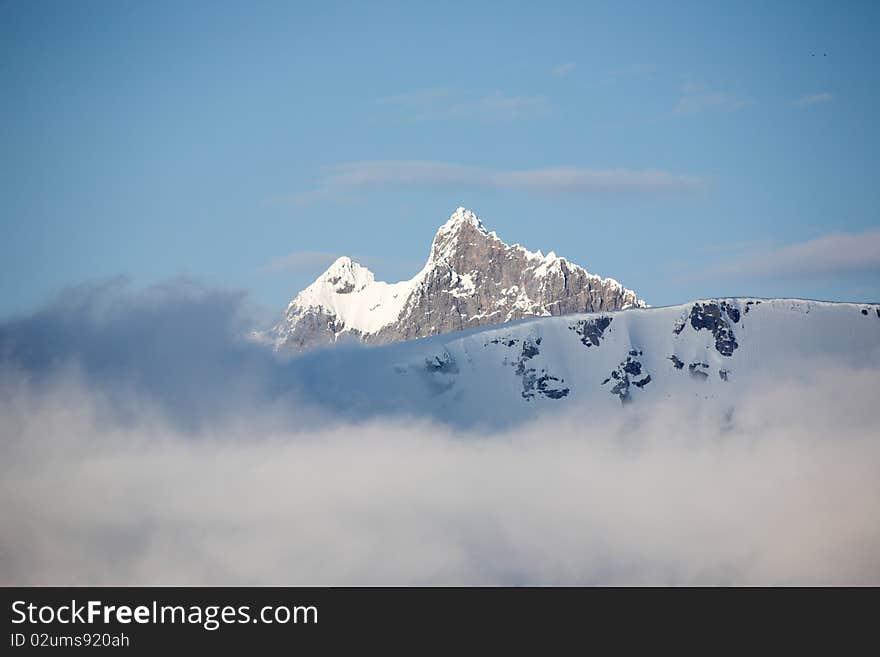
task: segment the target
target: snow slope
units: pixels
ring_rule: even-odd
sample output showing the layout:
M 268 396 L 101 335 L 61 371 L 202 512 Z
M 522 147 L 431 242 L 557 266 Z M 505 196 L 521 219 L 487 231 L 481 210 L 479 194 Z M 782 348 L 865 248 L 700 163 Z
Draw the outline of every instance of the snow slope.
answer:
M 776 379 L 813 376 L 817 367 L 835 366 L 867 368 L 880 373 L 880 306 L 787 299 L 734 298 L 701 300 L 678 306 L 539 318 L 379 347 L 328 349 L 301 356 L 290 362 L 302 382 L 300 394 L 316 404 L 356 418 L 385 413 L 425 416 L 463 426 L 478 424 L 505 425 L 572 408 L 590 411 L 676 399 L 732 400 L 745 389 L 756 384 L 772 386 Z
M 297 295 L 291 305 L 298 308 L 317 309 L 334 316 L 344 325 L 346 330 L 353 330 L 365 333 L 373 333 L 392 322 L 397 318 L 413 288 L 418 284 L 419 277 L 396 283 L 388 283 L 375 280 L 374 275 L 370 270 L 352 261 L 349 257 L 344 256 L 337 259 L 314 283 Z

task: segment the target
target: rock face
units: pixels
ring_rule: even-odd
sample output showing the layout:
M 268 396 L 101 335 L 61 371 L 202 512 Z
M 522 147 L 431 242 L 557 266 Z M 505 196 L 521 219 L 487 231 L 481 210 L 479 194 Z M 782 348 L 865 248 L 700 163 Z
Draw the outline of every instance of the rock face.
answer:
M 375 281 L 372 272 L 344 257 L 339 259 L 311 285 L 291 302 L 278 325 L 257 337 L 273 344 L 276 350 L 298 352 L 348 339 L 380 344 L 389 343 L 501 323 L 528 317 L 556 315 L 577 312 L 618 310 L 646 306 L 635 294 L 613 279 L 598 277 L 554 254 L 533 253 L 518 245 L 508 246 L 493 232 L 489 232 L 473 212 L 459 207 L 435 235 L 426 266 L 413 279 L 393 284 Z

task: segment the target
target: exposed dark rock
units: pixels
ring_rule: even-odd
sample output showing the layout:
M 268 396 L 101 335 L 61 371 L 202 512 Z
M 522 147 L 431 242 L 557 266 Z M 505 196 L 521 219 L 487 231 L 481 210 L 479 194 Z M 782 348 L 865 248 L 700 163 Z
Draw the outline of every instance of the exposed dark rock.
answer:
M 539 371 L 534 368 L 526 368 L 521 366 L 517 368 L 517 372 L 522 378 L 522 397 L 528 401 L 534 398 L 539 394 L 552 399 L 560 399 L 568 395 L 571 390 L 567 387 L 562 386 L 564 380 L 549 374 L 544 368 Z
M 619 397 L 622 403 L 628 403 L 631 399 L 629 391 L 629 382 L 627 378 L 627 380 L 618 382 L 611 390 L 611 394 L 616 395 Z
M 642 355 L 642 350 L 631 350 L 626 358 L 618 366 L 615 370 L 611 372 L 609 377 L 604 380 L 601 385 L 604 385 L 613 379 L 617 382 L 610 389 L 611 394 L 619 397 L 622 403 L 628 403 L 631 399 L 630 385 L 641 389 L 651 381 L 651 375 L 644 371 L 645 376 L 637 381 L 631 381 L 630 376 L 634 377 L 639 376 L 643 373 L 643 365 L 632 357 L 635 355 Z
M 708 373 L 703 370 L 710 368 L 707 363 L 699 362 L 695 362 L 688 365 L 689 373 L 696 378 L 704 380 L 708 378 Z
M 738 346 L 732 329 L 725 318 L 725 314 L 732 321 L 739 321 L 739 311 L 735 312 L 736 320 L 730 316 L 730 311 L 735 309 L 725 302 L 719 303 L 710 302 L 704 304 L 698 303 L 693 306 L 690 315 L 690 322 L 693 328 L 698 331 L 704 329 L 711 331 L 715 340 L 716 350 L 723 356 L 731 356 Z
M 637 361 L 631 361 L 629 356 L 623 365 L 623 370 L 628 374 L 636 376 L 641 374 L 641 364 Z
M 684 362 L 680 360 L 677 356 L 673 355 L 668 358 L 673 362 L 674 367 L 677 369 L 682 369 L 684 365 Z
M 523 340 L 520 357 L 516 364 L 516 373 L 521 375 L 526 371 L 525 362 L 540 354 L 537 344 L 533 340 L 526 338 L 528 339 Z
M 529 359 L 539 354 L 538 344 L 540 344 L 540 340 L 533 343 L 527 340 L 523 343 L 522 352 L 522 356 L 523 360 Z
M 454 358 L 449 353 L 444 351 L 443 354 L 434 356 L 425 360 L 425 366 L 423 372 L 423 377 L 427 384 L 434 394 L 441 394 L 451 389 L 454 385 L 455 381 L 454 376 L 452 379 L 442 375 L 455 375 L 460 372 Z
M 339 276 L 335 276 L 328 279 L 331 284 L 335 286 L 335 292 L 339 294 L 348 294 L 354 291 L 355 287 L 354 282 L 347 280 L 343 281 L 343 278 Z M 344 284 L 339 285 L 340 281 Z
M 729 371 L 725 369 L 721 368 L 723 369 L 719 369 L 719 374 L 720 378 L 724 381 L 728 381 Z
M 604 316 L 595 319 L 583 320 L 578 320 L 575 324 L 568 326 L 569 330 L 576 332 L 581 338 L 581 343 L 588 347 L 595 346 L 599 346 L 600 342 L 604 335 L 605 330 L 610 326 L 613 318 Z
M 737 308 L 726 302 L 722 302 L 721 307 L 726 312 L 728 316 L 734 323 L 738 323 L 740 318 L 740 312 Z
M 861 312 L 861 314 L 867 316 L 868 314 L 868 310 L 866 309 L 862 309 Z
M 570 391 L 569 388 L 550 387 L 550 382 L 555 382 L 564 383 L 564 381 L 554 376 L 544 373 L 537 379 L 537 386 L 538 392 L 552 399 L 559 399 L 568 395 Z
M 453 357 L 448 352 L 444 352 L 441 356 L 436 355 L 430 359 L 426 359 L 426 363 L 425 367 L 428 372 L 436 373 L 438 372 L 456 374 L 459 372 L 457 365 Z
M 557 384 L 563 384 L 564 380 L 549 373 L 544 369 L 531 368 L 526 363 L 540 354 L 541 337 L 533 338 L 527 338 L 521 341 L 520 352 L 516 360 L 510 363 L 515 369 L 515 373 L 522 378 L 522 397 L 529 401 L 539 394 L 552 399 L 561 399 L 569 394 L 570 389 Z M 490 344 L 500 345 L 508 348 L 512 348 L 520 344 L 520 340 L 515 338 L 501 337 L 492 340 L 484 344 L 484 348 Z

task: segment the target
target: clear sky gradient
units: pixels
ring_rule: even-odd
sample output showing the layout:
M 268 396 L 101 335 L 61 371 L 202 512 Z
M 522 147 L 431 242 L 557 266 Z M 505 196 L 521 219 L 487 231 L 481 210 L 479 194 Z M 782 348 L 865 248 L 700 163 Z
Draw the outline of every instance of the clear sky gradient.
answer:
M 471 208 L 506 241 L 560 254 L 596 273 L 616 278 L 655 306 L 720 295 L 790 296 L 880 302 L 880 143 L 877 117 L 880 104 L 880 4 L 873 2 L 346 3 L 318 2 L 51 2 L 2 0 L 0 4 L 0 217 L 0 315 L 28 312 L 67 286 L 124 274 L 142 285 L 181 275 L 250 290 L 257 302 L 277 311 L 337 255 L 353 255 L 385 279 L 409 277 L 422 266 L 435 230 L 459 204 Z

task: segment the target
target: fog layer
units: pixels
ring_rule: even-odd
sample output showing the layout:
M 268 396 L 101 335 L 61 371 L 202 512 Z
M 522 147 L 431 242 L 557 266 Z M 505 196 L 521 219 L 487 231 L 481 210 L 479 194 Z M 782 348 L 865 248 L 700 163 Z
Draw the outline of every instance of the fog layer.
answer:
M 169 305 L 152 294 L 122 297 L 91 319 L 71 309 L 66 328 L 49 327 L 57 310 L 0 325 L 4 355 L 0 387 L 0 585 L 280 584 L 880 584 L 880 443 L 875 422 L 878 372 L 817 362 L 800 370 L 798 380 L 777 379 L 736 399 L 732 415 L 712 402 L 655 406 L 633 405 L 599 417 L 570 412 L 504 432 L 463 432 L 413 419 L 381 419 L 340 423 L 315 414 L 284 393 L 282 368 L 237 342 L 233 332 L 202 323 L 218 300 L 201 292 L 190 297 L 195 305 Z M 240 305 L 221 295 L 227 305 L 215 318 L 220 328 L 231 326 Z

